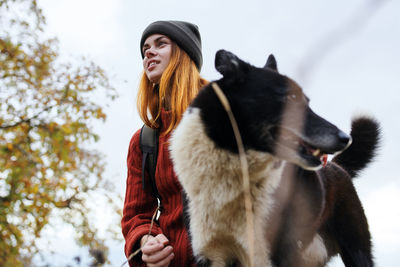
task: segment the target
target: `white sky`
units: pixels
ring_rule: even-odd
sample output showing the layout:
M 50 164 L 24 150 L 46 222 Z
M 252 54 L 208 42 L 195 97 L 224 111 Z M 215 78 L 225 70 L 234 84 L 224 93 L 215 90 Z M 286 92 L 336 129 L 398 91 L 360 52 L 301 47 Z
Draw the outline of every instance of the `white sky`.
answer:
M 232 51 L 244 60 L 261 67 L 265 62 L 268 54 L 273 53 L 277 59 L 280 72 L 296 80 L 311 99 L 311 105 L 314 110 L 344 130 L 349 131 L 351 117 L 356 114 L 369 114 L 376 117 L 382 124 L 383 140 L 379 156 L 355 183 L 370 223 L 377 266 L 387 267 L 398 266 L 400 246 L 400 184 L 397 168 L 400 162 L 398 158 L 400 124 L 397 116 L 400 103 L 400 16 L 400 1 L 387 1 L 370 16 L 366 24 L 322 57 L 314 67 L 304 64 L 304 57 L 323 39 L 330 38 L 328 45 L 338 40 L 336 29 L 347 28 L 351 30 L 356 26 L 358 15 L 367 12 L 364 4 L 381 2 L 377 0 L 345 0 L 329 1 L 307 0 L 258 1 L 210 0 L 195 1 L 183 0 L 160 1 L 108 0 L 38 0 L 48 21 L 47 32 L 59 38 L 61 52 L 64 57 L 84 55 L 94 60 L 108 72 L 120 96 L 107 110 L 109 120 L 95 130 L 102 136 L 97 148 L 107 156 L 107 172 L 123 198 L 125 190 L 126 168 L 125 163 L 129 141 L 134 131 L 142 125 L 136 113 L 135 100 L 141 68 L 139 42 L 143 29 L 152 21 L 167 19 L 191 21 L 199 26 L 202 35 L 204 63 L 201 74 L 207 79 L 212 80 L 220 77 L 214 68 L 214 54 L 220 48 Z M 111 249 L 112 266 L 119 266 L 124 262 L 123 243 L 117 243 Z M 76 249 L 62 246 L 63 259 L 75 253 Z M 310 71 L 309 76 L 301 76 L 300 67 Z M 329 266 L 344 266 L 339 259 Z

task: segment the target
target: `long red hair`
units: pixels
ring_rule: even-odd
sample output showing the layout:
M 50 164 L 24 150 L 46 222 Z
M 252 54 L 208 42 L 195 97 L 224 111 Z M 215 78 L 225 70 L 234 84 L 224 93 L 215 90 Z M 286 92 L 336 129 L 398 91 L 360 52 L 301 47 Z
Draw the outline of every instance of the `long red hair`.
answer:
M 145 72 L 143 72 L 139 87 L 137 102 L 138 111 L 141 118 L 146 125 L 152 128 L 159 128 L 161 112 L 162 108 L 170 110 L 171 114 L 170 124 L 163 127 L 166 130 L 160 134 L 165 135 L 172 131 L 179 123 L 184 112 L 198 92 L 200 88 L 206 85 L 208 81 L 202 78 L 193 60 L 187 54 L 184 50 L 180 49 L 178 45 L 172 42 L 172 48 L 170 61 L 163 73 L 160 80 L 158 88 L 148 79 Z

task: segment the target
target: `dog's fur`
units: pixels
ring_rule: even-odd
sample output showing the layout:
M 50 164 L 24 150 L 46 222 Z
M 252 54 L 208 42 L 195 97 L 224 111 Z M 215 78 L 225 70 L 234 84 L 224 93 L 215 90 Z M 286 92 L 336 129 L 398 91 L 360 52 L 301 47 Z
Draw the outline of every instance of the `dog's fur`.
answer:
M 324 266 L 334 254 L 340 253 L 345 266 L 373 266 L 370 235 L 366 218 L 351 179 L 373 159 L 379 140 L 379 127 L 376 121 L 366 117 L 353 120 L 351 137 L 341 131 L 337 127 L 315 114 L 308 105 L 308 99 L 297 84 L 289 78 L 278 73 L 274 57 L 270 56 L 264 68 L 257 68 L 241 60 L 231 53 L 223 50 L 216 53 L 215 67 L 224 77 L 216 82 L 227 96 L 238 124 L 245 148 L 249 169 L 254 220 L 255 246 L 254 266 Z M 190 234 L 193 251 L 199 266 L 250 266 L 249 251 L 246 229 L 243 186 L 237 146 L 228 117 L 212 88 L 209 84 L 202 89 L 187 111 L 171 139 L 171 153 L 175 170 L 184 190 L 185 221 Z M 321 154 L 339 154 L 326 166 L 322 168 Z

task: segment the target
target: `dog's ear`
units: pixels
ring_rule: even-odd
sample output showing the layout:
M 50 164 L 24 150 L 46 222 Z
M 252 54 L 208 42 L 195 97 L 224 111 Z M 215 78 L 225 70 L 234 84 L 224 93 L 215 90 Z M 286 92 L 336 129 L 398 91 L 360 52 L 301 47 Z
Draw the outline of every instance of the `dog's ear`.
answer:
M 273 55 L 274 54 L 270 54 L 264 67 L 264 68 L 268 68 L 273 70 L 277 72 L 278 72 L 276 59 L 275 58 Z
M 232 53 L 225 50 L 220 50 L 216 52 L 215 63 L 215 67 L 224 77 L 229 78 L 237 78 L 241 79 L 248 68 L 248 64 L 239 59 L 237 56 Z

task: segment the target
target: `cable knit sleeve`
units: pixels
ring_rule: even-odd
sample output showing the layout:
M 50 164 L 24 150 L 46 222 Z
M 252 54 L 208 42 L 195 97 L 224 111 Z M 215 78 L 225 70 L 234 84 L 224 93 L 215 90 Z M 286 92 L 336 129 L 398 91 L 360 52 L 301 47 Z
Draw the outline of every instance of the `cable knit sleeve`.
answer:
M 139 141 L 140 139 L 140 129 L 133 136 L 130 142 L 127 159 L 127 167 L 128 171 L 126 185 L 126 192 L 123 210 L 123 216 L 121 222 L 122 232 L 125 239 L 125 253 L 127 257 L 132 253 L 138 249 L 141 237 L 149 232 L 152 217 L 157 206 L 156 200 L 152 194 L 150 186 L 146 186 L 145 191 L 142 187 L 142 172 L 141 168 L 142 164 L 142 154 Z M 144 264 L 141 260 L 141 253 L 140 253 L 129 262 L 130 266 L 144 266 Z M 154 223 L 152 230 L 152 235 L 156 235 L 162 233 L 162 232 L 158 225 Z

